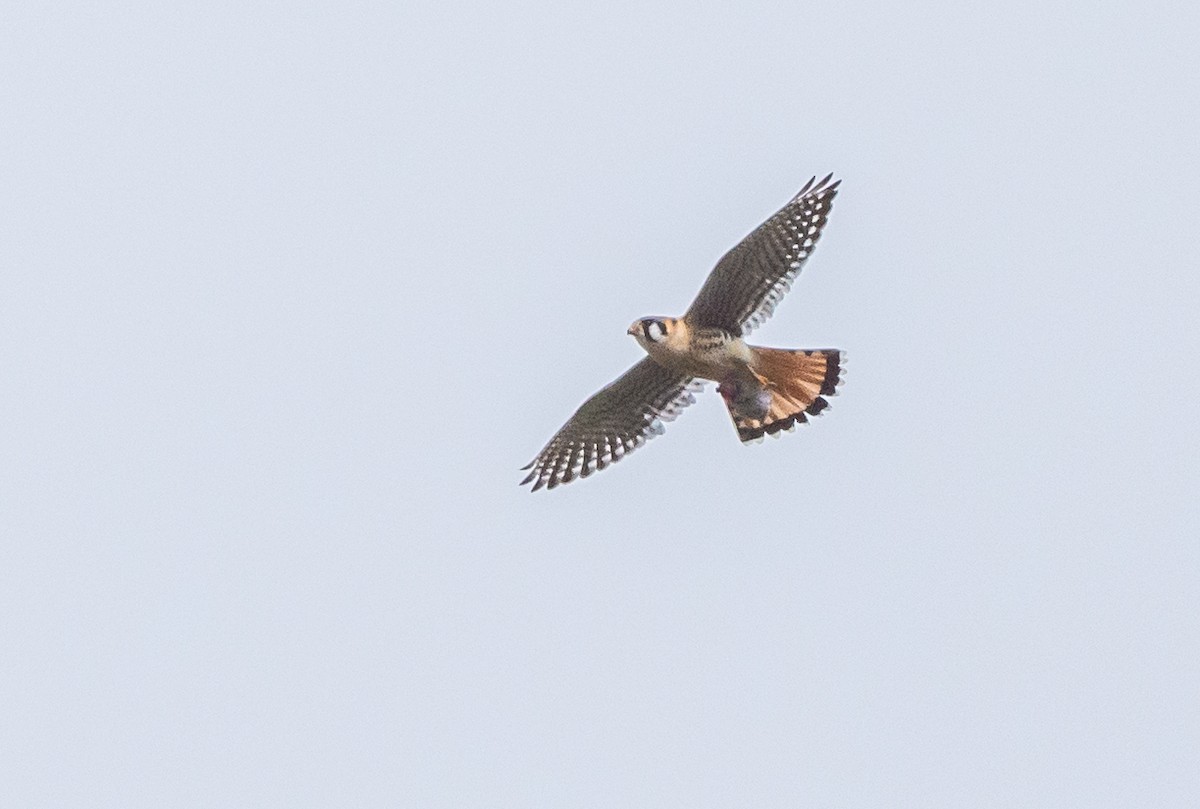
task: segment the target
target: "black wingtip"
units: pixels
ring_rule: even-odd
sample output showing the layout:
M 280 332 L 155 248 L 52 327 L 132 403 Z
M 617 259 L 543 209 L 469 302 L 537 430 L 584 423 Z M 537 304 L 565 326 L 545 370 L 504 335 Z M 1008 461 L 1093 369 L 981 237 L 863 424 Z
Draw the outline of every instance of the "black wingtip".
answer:
M 842 180 L 836 180 L 830 183 L 835 175 L 831 172 L 818 181 L 815 175 L 807 182 L 795 196 L 795 199 L 799 199 L 810 193 L 823 193 L 828 194 L 835 193 Z

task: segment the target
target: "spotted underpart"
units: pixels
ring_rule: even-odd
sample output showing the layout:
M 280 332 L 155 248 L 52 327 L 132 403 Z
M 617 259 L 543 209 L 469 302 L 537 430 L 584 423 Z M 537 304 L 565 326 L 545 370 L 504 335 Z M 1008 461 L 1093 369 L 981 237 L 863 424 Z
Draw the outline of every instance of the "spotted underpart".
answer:
M 691 350 L 699 354 L 722 351 L 737 337 L 725 329 L 717 328 L 701 328 L 693 330 L 690 346 Z

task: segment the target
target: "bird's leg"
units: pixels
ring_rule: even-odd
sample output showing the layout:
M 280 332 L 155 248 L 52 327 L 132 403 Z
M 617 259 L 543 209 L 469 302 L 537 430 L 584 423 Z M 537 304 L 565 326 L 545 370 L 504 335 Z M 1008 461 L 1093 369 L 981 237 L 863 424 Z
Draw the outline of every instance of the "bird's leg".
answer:
M 771 403 L 771 394 L 768 388 L 755 378 L 738 375 L 731 375 L 724 378 L 719 384 L 717 389 L 724 399 L 730 412 L 744 419 L 760 421 L 767 416 Z

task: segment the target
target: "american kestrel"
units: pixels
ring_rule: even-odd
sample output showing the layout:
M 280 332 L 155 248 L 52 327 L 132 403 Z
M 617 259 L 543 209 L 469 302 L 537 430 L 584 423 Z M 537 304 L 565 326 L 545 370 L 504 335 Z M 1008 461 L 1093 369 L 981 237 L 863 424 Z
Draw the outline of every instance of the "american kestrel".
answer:
M 811 254 L 825 224 L 840 182 L 828 176 L 817 183 L 815 176 L 787 204 L 721 258 L 686 313 L 681 318 L 649 317 L 638 319 L 626 330 L 649 355 L 584 403 L 524 470 L 531 470 L 521 485 L 533 483 L 532 490 L 552 488 L 609 466 L 656 435 L 690 403 L 706 379 L 717 383 L 742 443 L 761 441 L 764 434 L 776 435 L 824 411 L 841 380 L 842 352 L 836 349 L 793 350 L 750 346 L 742 338 L 769 317 Z

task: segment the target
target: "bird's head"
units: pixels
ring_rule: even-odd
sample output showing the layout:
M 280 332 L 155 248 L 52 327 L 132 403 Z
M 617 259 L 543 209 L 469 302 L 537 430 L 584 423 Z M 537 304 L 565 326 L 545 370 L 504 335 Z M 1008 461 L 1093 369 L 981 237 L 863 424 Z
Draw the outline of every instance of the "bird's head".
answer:
M 650 345 L 660 343 L 669 338 L 675 330 L 677 322 L 675 318 L 647 317 L 634 321 L 627 330 L 627 334 L 632 335 L 642 347 L 648 350 Z

